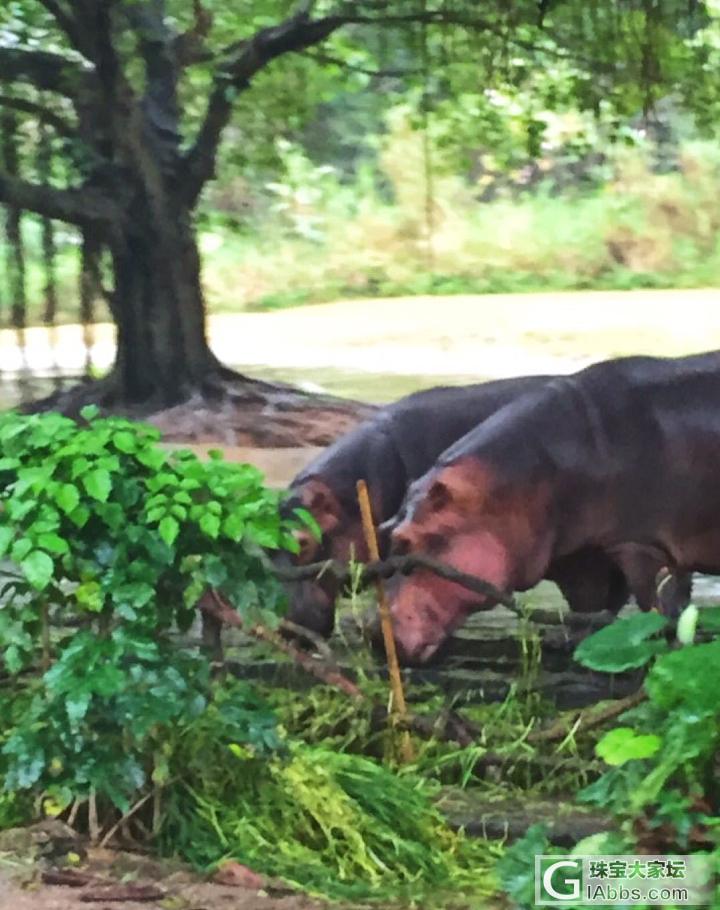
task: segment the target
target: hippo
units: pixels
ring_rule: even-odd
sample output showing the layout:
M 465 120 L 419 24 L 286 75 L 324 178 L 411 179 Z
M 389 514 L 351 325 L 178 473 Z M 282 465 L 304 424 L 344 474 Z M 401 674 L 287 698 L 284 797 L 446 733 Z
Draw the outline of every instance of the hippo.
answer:
M 720 352 L 681 358 L 627 357 L 596 364 L 569 376 L 552 378 L 499 410 L 446 450 L 426 474 L 413 483 L 391 531 L 391 550 L 395 554 L 422 552 L 509 591 L 528 589 L 552 572 L 552 566 L 588 553 L 602 553 L 621 573 L 642 610 L 658 607 L 656 579 L 669 570 L 674 578 L 670 598 L 659 606 L 674 614 L 689 601 L 692 571 L 720 573 Z M 426 663 L 472 611 L 489 606 L 476 594 L 422 570 L 393 583 L 390 608 L 399 656 L 407 664 Z
M 552 378 L 547 376 L 528 376 L 457 387 L 438 387 L 410 395 L 380 410 L 374 417 L 332 445 L 293 479 L 284 509 L 287 515 L 300 506 L 310 511 L 323 533 L 320 541 L 309 531 L 298 532 L 299 553 L 292 561 L 300 565 L 332 558 L 345 561 L 353 555 L 364 562 L 367 558 L 356 491 L 356 480 L 366 479 L 370 491 L 375 522 L 380 525 L 396 514 L 411 482 L 424 475 L 446 448 L 510 403 L 529 393 L 537 393 Z M 628 589 L 622 574 L 602 552 L 589 550 L 557 561 L 546 575 L 557 583 L 572 609 L 588 611 L 607 609 L 618 611 L 628 598 Z M 288 619 L 326 637 L 332 633 L 338 584 L 329 574 L 313 581 L 290 585 Z M 387 555 L 388 538 L 380 533 L 380 556 Z M 275 560 L 279 566 L 290 557 L 280 555 Z

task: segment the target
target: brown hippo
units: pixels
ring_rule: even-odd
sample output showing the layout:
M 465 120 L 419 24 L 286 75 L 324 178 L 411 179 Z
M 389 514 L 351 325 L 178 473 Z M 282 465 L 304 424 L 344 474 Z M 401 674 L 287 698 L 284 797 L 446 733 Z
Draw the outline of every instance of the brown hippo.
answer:
M 511 402 L 517 401 L 527 394 L 537 394 L 549 380 L 548 376 L 529 376 L 460 387 L 440 387 L 412 394 L 384 408 L 374 417 L 332 445 L 292 481 L 285 511 L 303 506 L 314 516 L 323 533 L 319 541 L 309 532 L 299 533 L 300 552 L 293 562 L 303 564 L 331 558 L 345 561 L 353 554 L 362 561 L 367 558 L 356 495 L 356 480 L 365 478 L 371 493 L 375 521 L 380 524 L 396 514 L 411 482 L 425 474 L 444 450 L 478 424 L 482 424 Z M 619 609 L 629 596 L 622 574 L 603 553 L 588 550 L 557 562 L 546 574 L 558 584 L 571 607 L 577 610 Z M 290 585 L 289 619 L 327 637 L 333 629 L 335 601 L 339 592 L 336 580 L 327 574 L 316 581 Z M 381 555 L 387 555 L 387 538 L 381 534 Z
M 392 533 L 392 552 L 423 552 L 507 590 L 526 590 L 551 573 L 553 566 L 579 553 L 602 553 L 621 571 L 642 610 L 655 606 L 657 572 L 669 566 L 677 579 L 668 609 L 675 611 L 689 599 L 691 571 L 720 572 L 720 352 L 677 359 L 633 357 L 602 362 L 570 376 L 551 379 L 495 413 L 442 454 L 435 465 L 411 486 Z M 482 598 L 426 572 L 418 571 L 394 584 L 391 609 L 399 653 L 407 664 L 426 662 L 472 611 L 482 607 Z

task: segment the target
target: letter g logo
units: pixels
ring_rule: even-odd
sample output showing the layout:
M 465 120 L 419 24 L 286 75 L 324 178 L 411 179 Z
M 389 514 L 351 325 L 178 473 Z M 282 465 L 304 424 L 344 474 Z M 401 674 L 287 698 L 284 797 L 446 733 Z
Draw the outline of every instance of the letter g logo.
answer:
M 575 900 L 580 896 L 580 879 L 581 861 L 577 860 L 562 860 L 554 863 L 547 867 L 543 874 L 542 879 L 543 887 L 546 893 L 555 899 L 564 901 Z M 562 893 L 556 890 L 553 884 L 552 879 L 555 871 L 562 868 L 572 868 L 575 873 L 575 877 L 566 875 L 563 881 L 563 885 L 571 888 L 570 893 Z

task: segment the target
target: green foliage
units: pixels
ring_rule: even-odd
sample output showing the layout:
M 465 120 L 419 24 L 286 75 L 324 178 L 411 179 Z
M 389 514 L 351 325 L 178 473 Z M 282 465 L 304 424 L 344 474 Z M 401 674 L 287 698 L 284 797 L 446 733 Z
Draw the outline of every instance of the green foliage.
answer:
M 662 653 L 656 657 L 645 682 L 647 701 L 624 716 L 626 725 L 608 732 L 596 746 L 597 754 L 613 767 L 580 795 L 584 800 L 608 808 L 620 818 L 637 825 L 637 818 L 645 818 L 653 829 L 667 824 L 675 844 L 684 849 L 688 847 L 691 832 L 695 831 L 695 840 L 705 838 L 711 841 L 720 833 L 712 817 L 717 810 L 717 792 L 714 785 L 714 757 L 720 744 L 720 706 L 716 697 L 715 680 L 720 662 L 720 641 L 716 640 Z M 595 666 L 613 670 L 615 663 L 605 661 L 611 631 L 620 634 L 626 619 L 590 637 L 582 645 L 586 665 L 595 658 Z M 637 624 L 633 645 L 639 656 L 650 659 L 653 654 L 644 647 L 649 643 Z M 626 666 L 626 658 L 618 661 Z M 652 631 L 646 623 L 645 631 Z
M 252 220 L 253 235 L 239 238 L 217 224 L 203 236 L 206 288 L 215 309 L 275 308 L 355 296 L 378 296 L 520 292 L 555 289 L 625 289 L 715 285 L 720 274 L 720 222 L 712 202 L 720 189 L 720 163 L 716 143 L 686 143 L 677 150 L 678 171 L 655 173 L 651 152 L 636 135 L 634 148 L 610 151 L 600 143 L 595 149 L 606 154 L 605 162 L 588 183 L 572 176 L 579 162 L 555 160 L 575 122 L 572 116 L 555 118 L 558 147 L 542 156 L 533 186 L 523 184 L 525 169 L 493 162 L 491 153 L 480 155 L 481 164 L 467 177 L 447 150 L 433 151 L 431 182 L 427 183 L 422 134 L 412 127 L 406 107 L 399 107 L 388 121 L 389 129 L 378 144 L 378 164 L 365 166 L 353 183 L 307 159 L 299 166 L 300 150 L 296 145 L 273 183 L 284 187 L 283 196 L 264 191 L 264 208 Z M 559 192 L 552 181 L 570 181 Z
M 294 546 L 291 530 L 298 523 L 279 518 L 279 494 L 265 489 L 257 469 L 224 463 L 218 453 L 206 464 L 187 451 L 168 455 L 158 448 L 156 430 L 120 419 L 96 417 L 95 409 L 85 409 L 82 425 L 56 414 L 22 416 L 11 413 L 0 416 L 0 551 L 6 560 L 1 578 L 0 637 L 6 671 L 16 679 L 12 702 L 24 704 L 4 735 L 5 786 L 9 792 L 44 790 L 60 808 L 92 793 L 125 810 L 132 796 L 146 786 L 153 772 L 153 756 L 172 730 L 205 715 L 210 695 L 207 663 L 198 655 L 172 642 L 174 631 L 187 632 L 196 615 L 196 603 L 207 588 L 217 588 L 248 622 L 274 623 L 283 603 L 282 590 L 267 567 L 263 550 Z M 271 731 L 254 730 L 252 716 L 233 721 L 248 741 L 273 744 Z M 40 667 L 46 671 L 26 684 L 21 673 Z
M 668 621 L 658 613 L 638 613 L 619 620 L 585 639 L 575 651 L 575 659 L 581 664 L 593 670 L 604 672 L 619 672 L 644 666 L 656 655 L 667 649 L 666 641 L 652 638 L 666 627 Z

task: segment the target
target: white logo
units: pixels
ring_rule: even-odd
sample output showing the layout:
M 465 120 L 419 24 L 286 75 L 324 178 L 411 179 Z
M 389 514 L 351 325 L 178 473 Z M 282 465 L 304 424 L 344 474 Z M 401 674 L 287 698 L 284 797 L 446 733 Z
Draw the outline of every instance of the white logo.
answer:
M 581 861 L 575 860 L 562 860 L 554 863 L 547 867 L 542 877 L 543 888 L 547 894 L 554 899 L 566 901 L 569 900 L 576 900 L 580 895 L 580 877 Z M 571 893 L 561 893 L 556 890 L 552 882 L 553 875 L 556 870 L 567 867 L 572 868 L 577 877 L 566 876 L 563 881 L 564 886 L 571 886 Z

